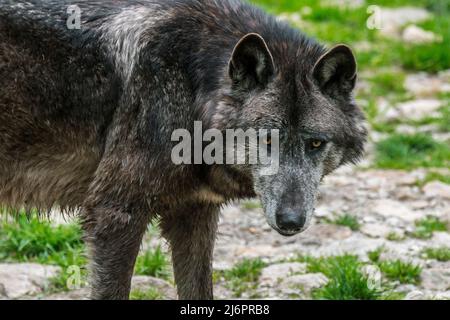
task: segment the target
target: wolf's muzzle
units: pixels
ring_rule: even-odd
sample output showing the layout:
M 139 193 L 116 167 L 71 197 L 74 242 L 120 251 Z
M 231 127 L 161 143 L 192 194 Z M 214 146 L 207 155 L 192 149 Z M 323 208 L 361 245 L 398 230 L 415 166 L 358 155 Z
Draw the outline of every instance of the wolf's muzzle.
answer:
M 306 219 L 307 215 L 306 212 L 299 212 L 298 210 L 294 210 L 289 208 L 279 210 L 276 215 L 276 223 L 282 234 L 286 233 L 288 235 L 295 233 L 297 233 L 303 229 L 306 223 Z

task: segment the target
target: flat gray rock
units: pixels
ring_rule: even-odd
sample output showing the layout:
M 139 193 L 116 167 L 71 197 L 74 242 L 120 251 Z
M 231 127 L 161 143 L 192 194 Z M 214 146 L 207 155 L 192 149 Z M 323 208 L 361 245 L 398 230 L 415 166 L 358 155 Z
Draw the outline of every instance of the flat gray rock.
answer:
M 35 295 L 43 292 L 43 291 L 50 283 L 50 278 L 57 276 L 61 269 L 55 266 L 47 266 L 31 263 L 24 263 L 22 264 L 0 264 L 0 296 L 4 295 L 4 298 L 15 299 L 28 295 Z

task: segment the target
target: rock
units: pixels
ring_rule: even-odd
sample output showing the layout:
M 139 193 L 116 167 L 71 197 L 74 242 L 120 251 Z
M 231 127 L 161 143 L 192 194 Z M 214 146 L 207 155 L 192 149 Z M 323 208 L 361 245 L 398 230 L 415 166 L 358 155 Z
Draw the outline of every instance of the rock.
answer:
M 218 271 L 222 271 L 229 270 L 233 268 L 233 264 L 231 262 L 225 261 L 217 261 L 213 260 L 213 269 Z
M 309 230 L 304 233 L 308 237 L 324 239 L 339 240 L 343 240 L 349 238 L 352 234 L 352 230 L 348 227 L 331 224 L 321 224 L 312 226 Z
M 425 289 L 433 290 L 442 291 L 450 290 L 450 269 L 432 268 L 434 269 L 427 269 L 422 271 L 421 278 L 422 281 L 421 284 Z
M 411 207 L 416 210 L 428 208 L 430 207 L 430 203 L 428 201 L 422 200 L 417 200 L 419 201 L 414 201 L 410 202 Z
M 428 125 L 424 125 L 419 127 L 411 125 L 403 124 L 397 126 L 396 131 L 397 133 L 402 134 L 409 134 L 424 133 L 428 134 L 430 133 L 434 133 L 440 130 L 439 126 L 434 124 Z
M 425 294 L 423 292 L 416 290 L 417 291 L 412 291 L 408 293 L 404 299 L 405 300 L 424 300 L 425 298 Z
M 15 299 L 27 295 L 33 295 L 41 293 L 50 283 L 50 278 L 57 276 L 61 269 L 61 268 L 54 266 L 47 266 L 31 263 L 26 263 L 22 264 L 0 264 L 0 287 L 3 287 L 4 296 L 10 299 Z
M 438 181 L 434 181 L 425 185 L 423 188 L 424 193 L 427 198 L 433 198 L 450 199 L 450 185 Z
M 269 245 L 259 245 L 257 246 L 250 246 L 240 247 L 236 248 L 235 252 L 234 253 L 235 256 L 241 258 L 246 258 L 251 259 L 260 257 L 269 258 L 274 254 L 275 248 Z
M 261 275 L 259 279 L 261 285 L 275 285 L 280 279 L 284 279 L 295 274 L 302 273 L 306 273 L 307 264 L 303 263 L 283 263 L 281 264 L 277 264 L 269 266 L 263 269 Z
M 408 24 L 421 22 L 426 20 L 430 18 L 431 14 L 426 10 L 421 8 L 411 7 L 402 7 L 398 8 L 380 8 L 379 16 L 380 20 L 380 33 L 385 36 L 391 38 L 395 38 L 397 39 L 401 37 L 400 31 L 402 27 Z
M 7 298 L 7 295 L 6 290 L 3 284 L 0 284 L 0 299 L 5 298 Z
M 63 292 L 50 295 L 46 297 L 42 298 L 42 300 L 89 300 L 90 293 L 90 289 L 88 288 L 82 288 L 80 289 L 67 292 Z
M 432 138 L 437 141 L 445 143 L 449 143 L 450 141 L 450 132 L 437 132 L 432 134 Z
M 322 4 L 323 5 L 330 6 L 334 6 L 342 8 L 349 8 L 353 9 L 363 7 L 361 6 L 365 5 L 365 0 L 324 0 Z
M 356 255 L 362 258 L 366 257 L 367 252 L 376 250 L 380 247 L 386 244 L 387 241 L 384 239 L 376 239 L 368 238 L 356 232 L 353 236 L 347 239 L 339 241 L 330 241 L 318 248 L 316 248 L 309 253 L 314 257 L 327 256 L 332 256 L 348 254 Z
M 420 120 L 426 117 L 431 116 L 442 107 L 442 101 L 435 99 L 420 99 L 417 100 L 401 103 L 392 108 L 388 110 L 384 117 L 386 121 L 405 120 Z
M 448 247 L 450 243 L 450 233 L 448 232 L 434 232 L 431 241 L 435 247 Z
M 414 191 L 414 188 L 406 187 L 398 187 L 395 191 L 395 198 L 402 201 L 408 200 L 415 199 L 417 195 L 416 194 Z
M 421 44 L 432 43 L 438 41 L 439 39 L 433 32 L 427 31 L 415 25 L 411 25 L 407 27 L 406 27 L 403 32 L 402 39 L 404 42 L 414 44 Z
M 322 205 L 318 205 L 314 213 L 315 217 L 324 219 L 331 219 L 333 215 L 333 209 L 328 206 Z
M 360 232 L 372 238 L 384 238 L 393 230 L 390 228 L 382 224 L 376 223 L 367 223 L 369 224 L 365 224 L 361 227 Z
M 442 292 L 438 292 L 431 297 L 432 299 L 437 300 L 450 300 L 450 290 L 448 291 Z
M 368 205 L 369 212 L 382 216 L 387 219 L 390 218 L 398 218 L 405 221 L 409 222 L 413 222 L 418 219 L 422 217 L 421 213 L 413 211 L 407 207 L 404 203 L 398 201 L 387 199 L 382 199 L 378 200 L 374 200 Z
M 177 299 L 177 294 L 175 289 L 172 285 L 165 281 L 161 279 L 145 276 L 134 276 L 132 282 L 132 291 L 135 290 L 142 291 L 144 292 L 150 289 L 156 289 L 162 295 L 163 299 L 168 300 L 173 300 Z M 80 289 L 67 292 L 56 293 L 49 296 L 43 298 L 43 300 L 88 300 L 90 295 L 90 289 L 86 287 Z
M 405 89 L 413 94 L 418 98 L 431 97 L 436 95 L 442 92 L 450 92 L 450 84 L 448 79 L 445 79 L 443 75 L 439 76 L 434 75 L 430 75 L 426 73 L 418 73 L 416 74 L 411 74 L 406 77 L 404 85 Z
M 166 281 L 161 279 L 148 276 L 135 276 L 132 280 L 132 291 L 135 290 L 146 292 L 150 289 L 157 289 L 160 294 L 167 300 L 177 300 L 177 294 L 175 288 L 171 284 Z
M 329 281 L 327 277 L 321 273 L 314 273 L 312 274 L 296 275 L 288 277 L 283 280 L 281 285 L 288 288 L 296 288 L 301 289 L 304 293 L 309 294 L 313 290 L 325 286 Z

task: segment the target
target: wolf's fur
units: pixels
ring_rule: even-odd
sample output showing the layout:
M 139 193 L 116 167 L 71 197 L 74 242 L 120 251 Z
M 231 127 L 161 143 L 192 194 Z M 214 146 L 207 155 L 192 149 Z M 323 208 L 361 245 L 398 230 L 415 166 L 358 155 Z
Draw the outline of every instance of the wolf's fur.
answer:
M 282 234 L 291 235 L 305 229 L 312 214 L 317 187 L 322 177 L 343 164 L 356 161 L 361 155 L 366 134 L 363 124 L 364 118 L 351 96 L 356 74 L 354 59 L 347 47 L 339 46 L 328 52 L 320 45 L 260 10 L 235 0 L 77 0 L 34 0 L 22 1 L 0 0 L 0 203 L 11 207 L 49 209 L 57 205 L 65 210 L 81 209 L 82 223 L 92 256 L 92 297 L 100 299 L 124 299 L 128 297 L 132 272 L 143 234 L 150 219 L 159 215 L 163 235 L 171 243 L 176 283 L 181 299 L 212 299 L 211 261 L 220 205 L 230 200 L 256 196 L 261 198 L 269 223 Z M 268 128 L 280 129 L 280 172 L 273 176 L 260 176 L 258 166 L 175 166 L 171 161 L 171 133 L 178 128 L 192 129 L 195 120 L 202 121 L 204 128 Z M 67 7 L 72 4 L 80 5 L 82 16 L 81 30 L 70 30 L 66 27 Z M 322 151 L 311 152 L 310 139 L 324 141 Z

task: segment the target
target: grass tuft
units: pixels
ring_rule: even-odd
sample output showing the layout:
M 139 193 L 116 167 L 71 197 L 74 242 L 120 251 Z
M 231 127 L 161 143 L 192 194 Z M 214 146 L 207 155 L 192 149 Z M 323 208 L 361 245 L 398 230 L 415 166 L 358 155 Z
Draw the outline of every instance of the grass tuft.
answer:
M 379 247 L 379 248 L 373 251 L 368 252 L 368 258 L 374 263 L 378 263 L 380 260 L 381 254 L 383 253 L 384 249 L 384 247 Z
M 240 298 L 244 292 L 249 292 L 256 288 L 258 280 L 261 274 L 262 269 L 268 265 L 260 259 L 245 259 L 237 264 L 231 269 L 223 272 L 223 278 L 228 282 L 227 287 L 232 290 L 236 297 Z
M 356 216 L 349 214 L 344 214 L 332 220 L 327 221 L 332 224 L 349 227 L 352 231 L 357 231 L 359 230 L 361 226 Z
M 25 262 L 28 261 L 35 261 L 43 263 L 47 263 L 50 261 L 57 261 L 60 265 L 63 261 L 72 260 L 65 256 L 59 256 L 67 252 L 71 252 L 83 247 L 81 239 L 81 230 L 79 226 L 75 224 L 54 226 L 48 221 L 41 221 L 36 217 L 28 217 L 21 215 L 14 221 L 2 222 L 0 230 L 0 260 L 8 260 Z
M 138 257 L 135 268 L 135 274 L 140 275 L 152 276 L 157 278 L 168 279 L 170 276 L 169 260 L 165 253 L 162 250 L 160 246 L 155 249 L 150 249 L 146 251 Z
M 154 288 L 150 288 L 150 289 L 144 291 L 142 290 L 133 290 L 130 295 L 130 299 L 133 300 L 160 300 L 164 299 L 164 298 L 163 294 L 158 291 L 158 290 Z
M 420 284 L 420 276 L 422 271 L 421 267 L 408 262 L 404 262 L 400 260 L 396 260 L 394 261 L 384 261 L 378 264 L 380 269 L 386 276 L 388 278 L 392 280 L 397 280 L 403 284 Z
M 51 285 L 48 291 L 52 292 L 68 290 L 67 283 L 68 279 L 72 276 L 68 271 L 71 267 L 75 267 L 79 269 L 81 278 L 79 283 L 85 283 L 87 272 L 85 266 L 87 262 L 85 255 L 85 247 L 81 239 L 81 228 L 76 224 L 61 225 L 55 226 L 48 221 L 44 220 L 42 221 L 35 216 L 19 215 L 14 221 L 2 222 L 0 229 L 0 261 L 15 262 L 35 262 L 50 265 L 57 265 L 62 268 L 62 272 L 51 280 Z
M 403 235 L 396 232 L 390 232 L 386 237 L 387 240 L 396 242 L 405 240 L 405 237 Z
M 321 273 L 328 277 L 329 281 L 323 288 L 317 289 L 312 293 L 315 299 L 338 300 L 374 300 L 383 298 L 383 289 L 370 287 L 368 276 L 364 275 L 361 270 L 363 265 L 356 256 L 348 255 L 332 257 L 325 258 L 310 259 L 308 266 L 308 272 Z
M 423 252 L 427 259 L 433 259 L 437 260 L 441 262 L 446 262 L 450 261 L 450 248 L 448 247 L 442 247 L 438 248 L 428 248 L 423 251 Z
M 421 239 L 430 239 L 433 235 L 434 232 L 441 231 L 447 231 L 447 224 L 439 220 L 439 218 L 431 216 L 426 217 L 426 218 L 416 221 L 415 226 L 416 224 L 416 228 L 411 234 L 411 236 Z
M 430 136 L 421 134 L 411 135 L 392 134 L 389 138 L 380 142 L 377 146 L 376 159 L 375 163 L 377 167 L 384 169 L 411 169 L 419 167 L 446 167 L 450 165 L 450 148 L 448 145 L 434 141 Z

